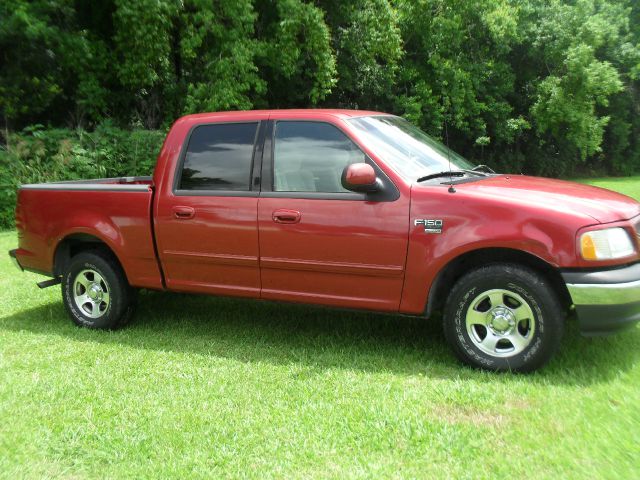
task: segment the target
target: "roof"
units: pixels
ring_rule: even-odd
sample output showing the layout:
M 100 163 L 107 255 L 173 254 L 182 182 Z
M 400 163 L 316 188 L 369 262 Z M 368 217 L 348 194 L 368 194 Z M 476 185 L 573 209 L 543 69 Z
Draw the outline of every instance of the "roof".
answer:
M 246 118 L 254 116 L 266 116 L 271 114 L 278 115 L 289 115 L 297 117 L 312 117 L 318 115 L 328 115 L 340 118 L 348 118 L 373 115 L 389 115 L 383 112 L 349 109 L 273 109 L 271 110 L 255 110 L 233 111 L 210 112 L 187 115 L 181 118 L 201 121 L 208 119 L 232 118 L 236 117 L 241 118 Z

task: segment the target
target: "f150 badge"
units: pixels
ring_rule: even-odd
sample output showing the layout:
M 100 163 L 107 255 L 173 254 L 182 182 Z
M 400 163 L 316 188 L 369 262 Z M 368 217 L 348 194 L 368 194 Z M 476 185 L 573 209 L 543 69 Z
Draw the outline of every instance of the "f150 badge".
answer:
M 424 227 L 424 232 L 431 234 L 441 234 L 443 229 L 444 222 L 440 219 L 414 219 L 414 226 L 423 225 Z

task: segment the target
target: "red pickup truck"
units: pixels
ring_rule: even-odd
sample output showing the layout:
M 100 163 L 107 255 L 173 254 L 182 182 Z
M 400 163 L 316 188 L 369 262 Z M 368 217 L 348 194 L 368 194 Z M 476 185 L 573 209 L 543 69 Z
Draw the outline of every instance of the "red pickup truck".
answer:
M 52 276 L 41 287 L 62 283 L 63 301 L 73 321 L 81 326 L 112 329 L 127 323 L 133 312 L 136 289 L 142 288 L 277 300 L 442 318 L 445 335 L 456 355 L 469 364 L 492 370 L 532 371 L 544 364 L 558 347 L 566 314 L 575 308 L 582 333 L 589 335 L 609 333 L 640 321 L 640 203 L 611 191 L 569 182 L 515 175 L 494 174 L 488 167 L 473 165 L 401 118 L 378 112 L 339 110 L 278 110 L 197 114 L 176 120 L 161 149 L 153 177 L 106 179 L 21 186 L 16 211 L 19 248 L 10 252 L 19 268 Z

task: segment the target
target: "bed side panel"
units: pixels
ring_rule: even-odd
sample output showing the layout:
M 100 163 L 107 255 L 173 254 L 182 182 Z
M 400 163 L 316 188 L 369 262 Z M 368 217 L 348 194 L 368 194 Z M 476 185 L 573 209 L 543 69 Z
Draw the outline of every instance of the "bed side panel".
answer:
M 103 241 L 114 251 L 124 268 L 130 283 L 137 287 L 162 288 L 161 278 L 154 252 L 150 220 L 152 193 L 149 188 L 137 189 L 66 189 L 61 185 L 57 188 L 22 188 L 19 193 L 16 216 L 19 240 L 18 256 L 21 263 L 27 268 L 49 274 L 52 272 L 55 251 L 60 242 L 70 235 L 81 233 L 93 235 Z

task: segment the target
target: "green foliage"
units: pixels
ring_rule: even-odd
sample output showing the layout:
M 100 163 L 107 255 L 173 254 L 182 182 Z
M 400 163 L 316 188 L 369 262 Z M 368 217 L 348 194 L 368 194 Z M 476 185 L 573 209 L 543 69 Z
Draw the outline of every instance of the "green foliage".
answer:
M 70 65 L 70 53 L 63 47 L 82 43 L 82 37 L 67 34 L 64 27 L 72 13 L 69 2 L 56 2 L 55 6 L 51 2 L 41 1 L 27 2 L 19 0 L 8 0 L 0 3 L 0 49 L 2 53 L 0 81 L 0 108 L 5 119 L 21 118 L 31 120 L 54 104 L 65 92 L 62 68 Z
M 328 94 L 336 82 L 336 70 L 335 59 L 330 43 L 331 39 L 329 29 L 325 23 L 323 11 L 314 5 L 298 0 L 277 0 L 273 1 L 258 1 L 260 42 L 262 54 L 260 67 L 267 81 L 266 98 L 268 105 L 284 107 L 297 107 L 314 106 Z
M 383 109 L 390 108 L 400 61 L 403 54 L 402 39 L 398 21 L 398 15 L 387 0 L 322 0 L 321 5 L 327 13 L 327 22 L 333 33 L 332 46 L 335 52 L 338 81 L 329 100 L 340 106 Z
M 454 137 L 462 135 L 472 141 L 486 135 L 500 139 L 506 136 L 504 125 L 509 121 L 512 109 L 506 97 L 513 91 L 514 74 L 509 64 L 499 60 L 505 58 L 515 41 L 517 32 L 517 10 L 504 1 L 483 0 L 476 2 L 440 0 L 401 1 L 399 6 L 400 22 L 405 40 L 406 58 L 402 69 L 401 84 L 405 93 L 399 96 L 398 103 L 411 119 L 430 132 L 440 136 L 445 120 Z
M 250 0 L 220 0 L 213 2 L 213 9 L 209 0 L 192 0 L 184 2 L 184 7 L 180 14 L 181 25 L 179 54 L 182 62 L 182 74 L 187 80 L 187 92 L 184 113 L 252 108 L 251 98 L 264 91 L 264 83 L 259 77 L 254 61 L 256 50 L 256 41 L 252 38 L 255 16 Z
M 9 135 L 8 145 L 0 150 L 0 228 L 6 228 L 13 225 L 16 188 L 21 184 L 54 181 L 138 175 L 149 175 L 153 172 L 156 156 L 160 148 L 165 132 L 161 131 L 138 130 L 128 131 L 119 129 L 107 122 L 100 125 L 91 133 L 81 130 L 55 129 L 45 129 L 40 125 L 27 128 L 21 132 Z
M 534 46 L 540 50 L 550 74 L 537 85 L 535 102 L 531 108 L 532 117 L 536 124 L 537 132 L 541 135 L 548 133 L 559 142 L 566 143 L 566 150 L 577 152 L 581 160 L 600 152 L 603 135 L 610 118 L 598 111 L 598 107 L 608 107 L 610 96 L 621 91 L 623 87 L 618 71 L 609 61 L 598 59 L 597 51 L 602 51 L 601 57 L 607 58 L 604 54 L 608 47 L 612 48 L 619 39 L 620 31 L 625 28 L 622 16 L 611 11 L 614 6 L 591 0 L 582 0 L 573 5 L 564 5 L 557 1 L 538 13 L 541 17 L 534 30 Z
M 347 107 L 382 110 L 406 116 L 431 134 L 444 138 L 445 128 L 452 146 L 468 157 L 501 170 L 559 176 L 593 172 L 624 174 L 640 170 L 640 2 L 629 0 L 303 0 L 161 0 L 78 2 L 71 0 L 6 0 L 0 4 L 0 121 L 7 130 L 19 130 L 31 124 L 92 130 L 107 120 L 120 127 L 164 128 L 180 115 L 193 112 L 256 108 Z
M 176 79 L 172 69 L 171 55 L 173 22 L 177 9 L 174 1 L 143 0 L 132 2 L 125 0 L 115 0 L 115 10 L 113 16 L 114 39 L 113 63 L 117 80 L 130 94 L 129 104 L 131 109 L 135 111 L 135 117 L 147 126 L 157 125 L 161 121 L 162 109 L 161 98 L 170 85 L 174 84 Z

